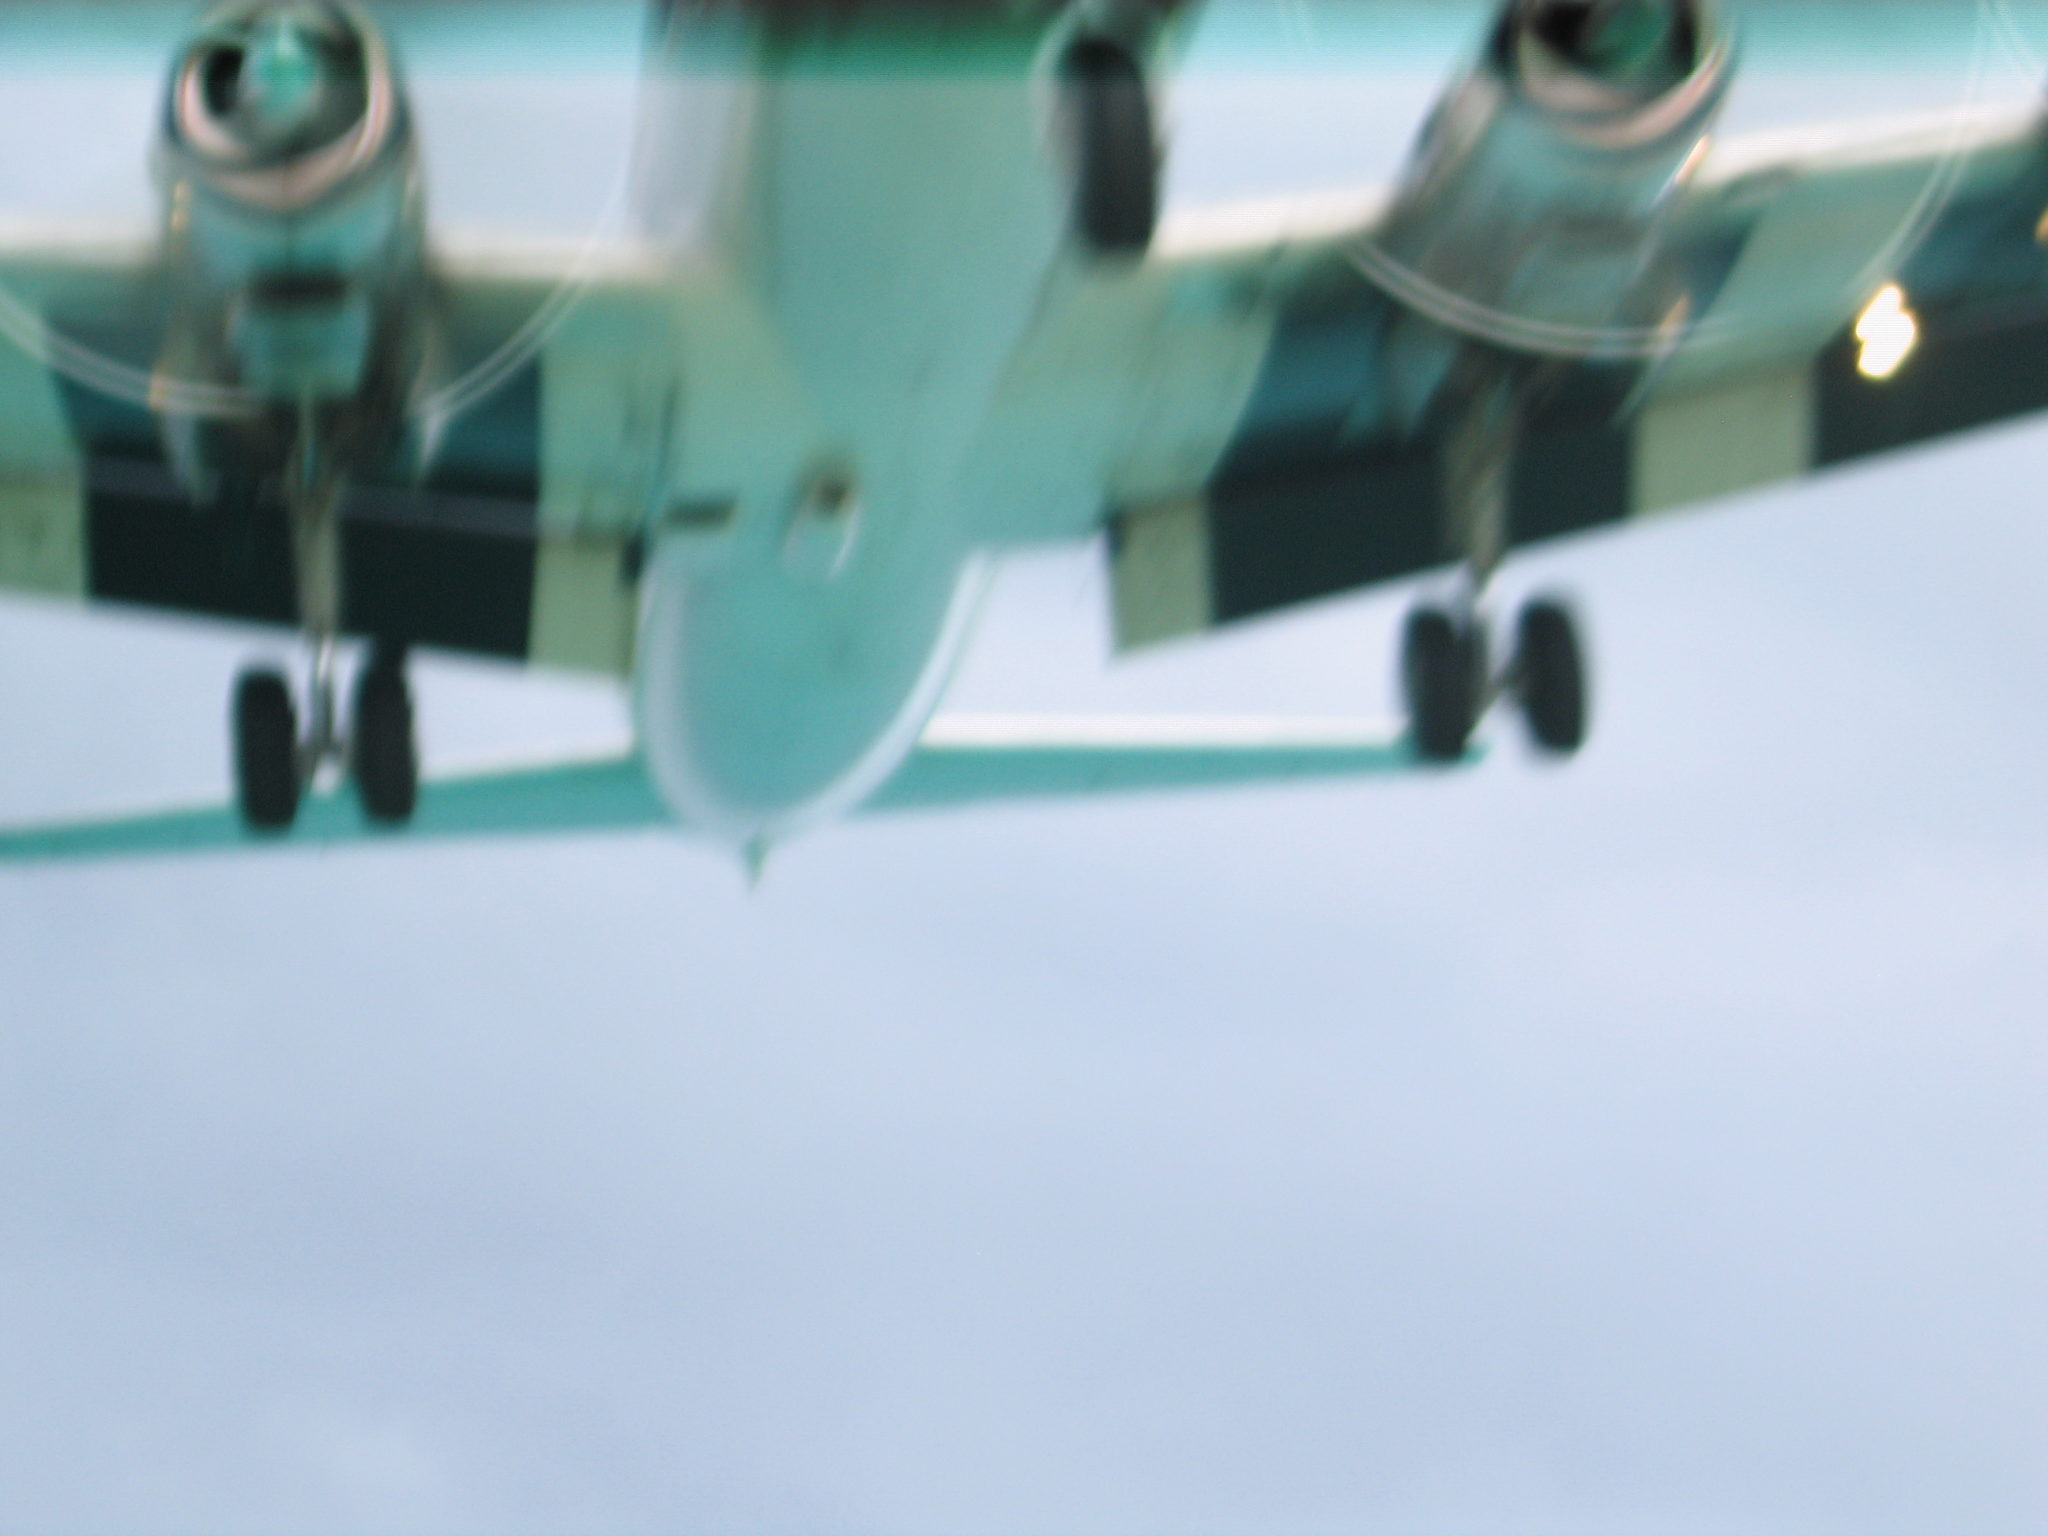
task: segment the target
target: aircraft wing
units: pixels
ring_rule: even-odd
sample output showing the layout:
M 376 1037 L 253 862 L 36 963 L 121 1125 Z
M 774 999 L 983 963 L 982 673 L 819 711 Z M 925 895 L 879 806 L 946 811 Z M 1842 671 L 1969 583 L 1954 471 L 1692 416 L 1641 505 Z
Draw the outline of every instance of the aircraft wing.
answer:
M 498 245 L 459 246 L 440 252 L 433 286 L 440 364 L 419 419 L 437 438 L 423 474 L 402 462 L 349 488 L 340 510 L 346 632 L 613 676 L 630 672 L 637 613 L 636 542 L 649 488 L 618 466 L 647 464 L 658 415 L 639 401 L 666 368 L 658 353 L 679 288 L 657 288 L 632 251 Z M 219 473 L 182 474 L 165 419 L 233 404 L 231 393 L 192 382 L 165 353 L 165 275 L 154 239 L 92 230 L 0 228 L 0 589 L 288 626 L 297 623 L 293 550 L 275 486 Z
M 1415 773 L 1415 756 L 1403 732 L 1369 721 L 1338 719 L 954 716 L 936 718 L 904 765 L 858 814 L 907 812 L 1129 792 L 1176 790 Z M 367 821 L 348 787 L 307 797 L 285 849 L 379 841 L 566 834 L 677 827 L 632 750 L 454 773 L 429 782 L 414 820 L 400 833 Z M 265 841 L 247 830 L 235 808 L 223 802 L 0 830 L 0 864 L 76 862 L 247 849 Z
M 1533 387 L 1506 472 L 1506 541 L 1520 547 L 1704 502 L 2048 408 L 2048 139 L 2040 109 L 2028 107 L 1846 125 L 1716 146 L 1675 220 L 1667 253 L 1686 269 L 1701 308 L 1665 336 L 1639 329 L 1609 343 L 1417 286 L 1379 249 L 1388 194 L 1342 194 L 1191 213 L 1165 225 L 1155 259 L 1138 269 L 1073 279 L 1008 384 L 1012 409 L 984 497 L 1006 537 L 1072 537 L 1089 516 L 1108 524 L 1119 643 L 1137 647 L 1442 566 L 1460 557 L 1445 498 L 1446 418 L 1428 410 L 1400 420 L 1414 314 L 1426 313 L 1479 353 L 1514 356 Z M 1036 421 L 1086 419 L 1085 450 L 1051 467 L 1032 445 Z

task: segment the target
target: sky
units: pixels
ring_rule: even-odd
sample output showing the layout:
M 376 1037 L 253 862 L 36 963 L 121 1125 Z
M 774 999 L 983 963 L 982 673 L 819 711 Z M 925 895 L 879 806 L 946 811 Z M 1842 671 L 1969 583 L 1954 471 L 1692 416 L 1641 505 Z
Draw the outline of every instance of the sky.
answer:
M 2031 1536 L 2048 1524 L 2048 1028 L 2048 535 L 2040 495 L 2048 429 L 2024 426 L 1515 562 L 1503 593 L 1567 589 L 1583 606 L 1599 662 L 1595 741 L 1569 768 L 1534 763 L 1507 722 L 1483 766 L 1450 777 L 1000 810 L 849 826 L 788 848 L 753 892 L 729 860 L 665 834 L 0 872 L 0 1531 L 28 1533 L 716 1533 L 720 1536 L 1950 1536 Z M 271 642 L 217 626 L 0 603 L 0 816 L 31 817 L 224 788 L 224 703 L 234 669 Z M 1073 550 L 1008 563 L 952 702 L 967 709 L 1387 709 L 1402 592 L 1367 595 L 1138 660 L 1109 659 L 1098 556 Z M 1183 193 L 1331 175 L 1359 100 L 1350 80 L 1241 76 L 1182 97 Z M 609 690 L 447 661 L 416 676 L 430 763 L 611 737 L 625 717 Z M 69 152 L 115 167 L 134 124 L 111 113 Z M 600 143 L 615 89 L 554 79 Z M 1420 74 L 1391 74 L 1370 98 L 1395 115 L 1427 100 Z M 1836 103 L 1899 94 L 1895 78 L 1835 83 Z

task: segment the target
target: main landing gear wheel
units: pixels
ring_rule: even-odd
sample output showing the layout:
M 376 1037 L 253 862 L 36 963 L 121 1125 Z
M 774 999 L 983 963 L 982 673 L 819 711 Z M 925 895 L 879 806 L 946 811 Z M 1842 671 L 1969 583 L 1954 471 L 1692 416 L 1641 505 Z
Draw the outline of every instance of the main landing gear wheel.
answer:
M 288 682 L 275 670 L 253 670 L 240 676 L 234 695 L 232 721 L 237 802 L 245 824 L 253 831 L 279 834 L 293 825 L 299 805 L 301 786 L 297 714 Z
M 1514 655 L 1499 681 L 1490 673 L 1488 637 L 1484 619 L 1433 606 L 1420 607 L 1409 616 L 1403 638 L 1402 677 L 1416 754 L 1424 763 L 1451 764 L 1466 756 L 1476 725 L 1496 698 L 1514 696 L 1534 745 L 1547 755 L 1566 756 L 1579 752 L 1588 737 L 1589 713 L 1588 673 L 1577 625 L 1568 606 L 1555 598 L 1529 601 L 1517 618 Z
M 1416 752 L 1426 762 L 1445 765 L 1464 758 L 1487 698 L 1487 649 L 1484 629 L 1477 620 L 1463 619 L 1442 608 L 1425 607 L 1412 612 L 1405 627 L 1402 654 L 1402 678 Z
M 1125 46 L 1106 37 L 1080 39 L 1069 49 L 1063 62 L 1061 88 L 1073 153 L 1073 226 L 1081 241 L 1097 255 L 1140 256 L 1150 244 L 1158 221 L 1162 159 L 1150 88 L 1141 65 Z
M 418 759 L 414 735 L 414 712 L 402 652 L 379 646 L 357 680 L 349 740 L 350 769 L 365 813 L 371 821 L 390 826 L 403 825 L 411 819 L 418 802 Z
M 1516 656 L 1516 680 L 1519 703 L 1532 740 L 1542 751 L 1555 755 L 1573 755 L 1585 744 L 1588 731 L 1588 700 L 1587 671 L 1577 625 L 1568 607 L 1553 598 L 1530 601 L 1519 617 Z
M 295 822 L 304 791 L 325 764 L 345 760 L 367 820 L 391 827 L 410 822 L 419 800 L 419 777 L 412 701 L 401 648 L 379 645 L 357 678 L 345 747 L 335 719 L 331 647 L 321 647 L 313 671 L 307 733 L 301 737 L 299 713 L 289 681 L 279 670 L 259 669 L 243 673 L 236 685 L 232 713 L 234 773 L 238 806 L 245 826 L 256 833 L 285 833 Z

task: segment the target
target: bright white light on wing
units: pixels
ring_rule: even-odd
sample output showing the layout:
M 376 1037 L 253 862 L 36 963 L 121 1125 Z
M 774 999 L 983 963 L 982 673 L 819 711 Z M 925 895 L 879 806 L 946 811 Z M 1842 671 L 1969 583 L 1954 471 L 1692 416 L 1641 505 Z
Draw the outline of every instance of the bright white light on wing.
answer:
M 1917 347 L 1920 333 L 1918 319 L 1907 306 L 1904 291 L 1895 284 L 1886 287 L 1873 299 L 1858 318 L 1854 334 L 1863 347 L 1858 362 L 1859 372 L 1866 378 L 1882 381 L 1893 377 Z

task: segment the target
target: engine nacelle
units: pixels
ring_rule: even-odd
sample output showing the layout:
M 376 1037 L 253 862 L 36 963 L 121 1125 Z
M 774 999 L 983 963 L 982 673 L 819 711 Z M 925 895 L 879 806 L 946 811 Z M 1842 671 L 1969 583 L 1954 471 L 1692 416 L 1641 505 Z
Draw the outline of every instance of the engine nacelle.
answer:
M 171 76 L 156 159 L 168 240 L 189 301 L 211 319 L 208 368 L 262 399 L 303 403 L 348 399 L 363 390 L 392 307 L 422 286 L 424 226 L 418 159 L 407 105 L 393 60 L 375 24 L 340 0 L 239 0 L 212 14 L 179 56 Z
M 1671 211 L 1704 155 L 1730 80 L 1731 47 L 1707 0 L 1515 0 L 1505 9 L 1477 66 L 1440 103 L 1426 128 L 1394 206 L 1366 257 L 1370 269 L 1398 298 L 1452 328 L 1512 349 L 1582 356 L 1639 348 L 1686 303 L 1683 281 L 1663 263 Z

